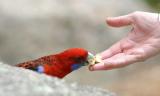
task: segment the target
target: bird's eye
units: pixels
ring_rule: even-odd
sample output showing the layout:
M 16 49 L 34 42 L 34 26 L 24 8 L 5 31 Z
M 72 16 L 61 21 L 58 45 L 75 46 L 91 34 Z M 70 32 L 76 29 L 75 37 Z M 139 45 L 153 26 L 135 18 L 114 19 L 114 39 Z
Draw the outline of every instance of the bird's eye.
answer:
M 77 62 L 81 62 L 82 60 L 82 58 L 80 57 L 75 57 L 75 61 Z
M 76 59 L 81 59 L 81 57 L 76 57 Z

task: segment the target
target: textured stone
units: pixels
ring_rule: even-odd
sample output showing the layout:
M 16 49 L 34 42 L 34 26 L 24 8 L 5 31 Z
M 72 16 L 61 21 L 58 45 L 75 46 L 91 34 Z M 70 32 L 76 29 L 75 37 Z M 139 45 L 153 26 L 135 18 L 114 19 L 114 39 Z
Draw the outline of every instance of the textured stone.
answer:
M 32 71 L 24 69 L 14 67 L 4 64 L 0 63 L 0 85 L 0 96 L 115 96 L 114 94 L 102 89 L 94 87 L 88 86 L 81 86 L 75 83 L 71 84 L 67 84 L 64 80 L 62 80 L 48 76 L 47 76 L 43 74 L 38 74 Z

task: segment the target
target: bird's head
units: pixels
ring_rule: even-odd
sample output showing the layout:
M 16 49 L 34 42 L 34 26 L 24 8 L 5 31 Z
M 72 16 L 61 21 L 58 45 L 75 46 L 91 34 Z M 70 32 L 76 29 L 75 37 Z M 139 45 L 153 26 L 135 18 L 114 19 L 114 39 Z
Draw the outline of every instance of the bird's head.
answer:
M 83 66 L 85 66 L 91 64 L 91 62 L 93 62 L 93 58 L 94 60 L 95 56 L 86 50 L 82 48 L 73 48 L 69 49 L 61 53 L 61 58 L 62 56 L 64 60 L 65 59 L 66 62 L 70 62 L 69 63 L 71 67 L 70 67 L 72 71 L 77 69 Z M 93 63 L 98 63 L 100 61 L 96 61 Z

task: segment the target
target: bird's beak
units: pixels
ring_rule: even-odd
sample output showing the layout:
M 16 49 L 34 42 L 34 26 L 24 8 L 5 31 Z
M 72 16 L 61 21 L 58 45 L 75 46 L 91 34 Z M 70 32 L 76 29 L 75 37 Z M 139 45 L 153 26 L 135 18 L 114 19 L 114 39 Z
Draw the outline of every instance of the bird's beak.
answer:
M 88 55 L 87 60 L 84 65 L 86 66 L 87 65 L 93 65 L 101 62 L 102 60 L 101 61 L 101 56 L 97 54 L 98 55 L 94 55 L 89 52 L 88 51 Z

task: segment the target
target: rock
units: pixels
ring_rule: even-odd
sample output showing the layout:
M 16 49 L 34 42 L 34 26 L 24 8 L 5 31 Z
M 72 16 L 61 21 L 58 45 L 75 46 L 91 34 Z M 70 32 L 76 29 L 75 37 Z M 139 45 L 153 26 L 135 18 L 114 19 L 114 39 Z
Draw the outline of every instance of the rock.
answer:
M 1 63 L 0 64 L 0 86 L 0 96 L 114 96 L 116 95 L 105 90 L 99 88 L 88 86 L 81 86 L 75 83 L 71 84 L 67 84 L 64 80 L 62 80 L 48 76 L 43 74 L 39 74 L 35 72 L 28 70 L 14 67 Z

